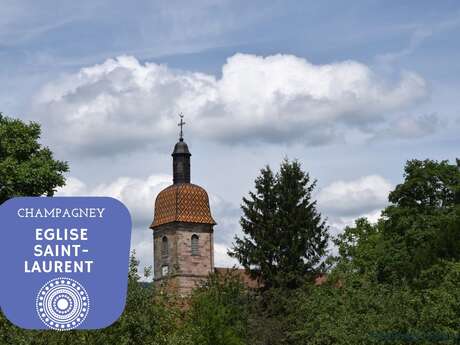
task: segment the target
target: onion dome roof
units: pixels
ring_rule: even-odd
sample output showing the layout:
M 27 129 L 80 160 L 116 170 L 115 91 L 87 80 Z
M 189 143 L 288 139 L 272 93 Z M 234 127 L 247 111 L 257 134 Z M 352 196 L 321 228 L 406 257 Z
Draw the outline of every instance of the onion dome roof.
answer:
M 197 185 L 189 183 L 176 183 L 166 188 L 159 193 L 156 199 L 155 203 L 154 220 L 150 227 L 152 229 L 163 224 L 174 222 L 184 222 L 208 224 L 216 224 L 211 215 L 208 194 L 203 188 Z

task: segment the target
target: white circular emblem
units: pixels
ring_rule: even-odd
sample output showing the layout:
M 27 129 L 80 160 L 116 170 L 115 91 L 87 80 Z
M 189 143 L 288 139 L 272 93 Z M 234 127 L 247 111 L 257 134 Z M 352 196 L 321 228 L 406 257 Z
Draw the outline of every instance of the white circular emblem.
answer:
M 78 282 L 69 278 L 57 278 L 48 282 L 42 287 L 38 293 L 36 301 L 36 309 L 39 316 L 43 323 L 50 328 L 61 331 L 71 330 L 79 326 L 86 318 L 88 314 L 90 305 L 89 297 L 84 287 Z

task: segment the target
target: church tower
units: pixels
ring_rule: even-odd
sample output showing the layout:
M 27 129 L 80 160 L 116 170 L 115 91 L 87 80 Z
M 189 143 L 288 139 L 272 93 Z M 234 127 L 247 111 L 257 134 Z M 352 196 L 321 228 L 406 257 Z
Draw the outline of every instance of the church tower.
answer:
M 158 195 L 155 202 L 154 218 L 150 227 L 153 231 L 154 251 L 154 285 L 163 287 L 169 291 L 173 291 L 183 296 L 190 294 L 191 290 L 210 273 L 214 271 L 213 227 L 216 223 L 211 215 L 208 194 L 202 187 L 191 183 L 191 177 L 190 160 L 191 154 L 183 138 L 182 127 L 184 123 L 181 115 L 179 140 L 176 144 L 172 153 L 173 161 L 173 184 L 161 191 Z

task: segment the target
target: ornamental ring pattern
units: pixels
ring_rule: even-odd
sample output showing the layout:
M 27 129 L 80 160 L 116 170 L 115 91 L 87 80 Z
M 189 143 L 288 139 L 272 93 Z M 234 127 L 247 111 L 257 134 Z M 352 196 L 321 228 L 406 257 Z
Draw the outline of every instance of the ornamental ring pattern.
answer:
M 74 329 L 83 323 L 89 313 L 90 303 L 88 294 L 83 286 L 75 280 L 68 278 L 55 278 L 46 283 L 39 291 L 36 300 L 36 309 L 39 317 L 45 325 L 52 329 L 62 331 L 66 331 Z

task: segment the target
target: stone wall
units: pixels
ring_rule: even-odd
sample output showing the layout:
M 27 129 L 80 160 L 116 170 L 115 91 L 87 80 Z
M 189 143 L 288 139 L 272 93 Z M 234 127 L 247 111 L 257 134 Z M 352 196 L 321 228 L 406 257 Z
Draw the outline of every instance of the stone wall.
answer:
M 154 240 L 154 280 L 156 285 L 166 287 L 171 290 L 175 290 L 181 294 L 189 294 L 192 289 L 201 281 L 205 279 L 210 273 L 214 271 L 213 238 L 213 226 L 208 224 L 192 223 L 175 222 L 162 225 L 155 229 L 153 234 Z M 199 237 L 198 243 L 199 255 L 192 255 L 191 238 L 194 234 Z M 168 256 L 162 256 L 162 241 L 165 236 L 168 240 Z M 168 266 L 168 274 L 163 277 L 162 272 L 164 266 Z

